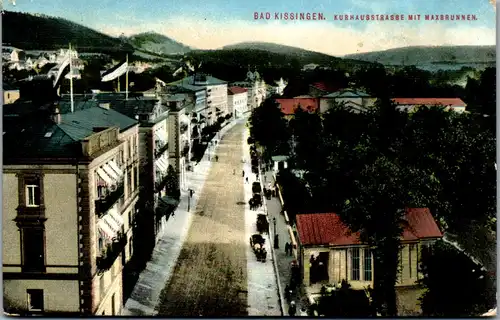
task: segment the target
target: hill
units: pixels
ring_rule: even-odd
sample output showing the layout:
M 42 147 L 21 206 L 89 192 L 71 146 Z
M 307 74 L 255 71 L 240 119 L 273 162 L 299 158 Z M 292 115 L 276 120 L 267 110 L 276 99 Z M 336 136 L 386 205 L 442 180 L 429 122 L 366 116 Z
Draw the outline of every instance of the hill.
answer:
M 301 64 L 305 64 L 314 63 L 322 65 L 329 65 L 341 62 L 351 64 L 367 65 L 366 61 L 357 61 L 354 59 L 343 59 L 322 53 L 311 51 L 296 47 L 272 43 L 262 42 L 244 42 L 225 46 L 221 49 L 230 51 L 237 50 L 249 50 L 266 51 L 278 55 L 282 55 L 290 58 L 294 58 L 299 60 Z
M 404 63 L 406 65 L 414 65 L 434 63 L 434 64 L 453 63 L 494 63 L 496 60 L 496 50 L 495 46 L 437 46 L 433 47 L 429 46 L 409 46 L 411 47 L 396 48 L 383 51 L 346 55 L 345 58 L 364 60 L 364 61 L 377 62 L 386 65 L 399 65 Z
M 67 48 L 70 42 L 78 51 L 91 52 L 106 52 L 132 51 L 133 49 L 129 44 L 123 43 L 120 39 L 109 36 L 89 28 L 62 18 L 52 17 L 45 15 L 5 11 L 2 17 L 2 37 L 3 45 L 18 47 L 25 50 L 53 50 L 63 48 Z
M 179 54 L 183 54 L 188 52 L 192 50 L 191 48 L 166 36 L 153 32 L 147 32 L 134 35 L 128 38 L 128 42 L 134 47 L 145 52 L 163 55 Z

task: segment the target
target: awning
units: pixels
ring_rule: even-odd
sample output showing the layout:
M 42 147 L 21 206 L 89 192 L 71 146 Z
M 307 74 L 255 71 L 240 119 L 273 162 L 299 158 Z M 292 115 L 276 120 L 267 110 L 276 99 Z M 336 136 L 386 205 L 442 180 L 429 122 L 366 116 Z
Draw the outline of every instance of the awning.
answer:
M 109 218 L 113 220 L 116 225 L 118 225 L 121 232 L 121 228 L 124 224 L 124 220 L 117 210 L 116 207 L 115 207 L 110 210 L 109 210 L 108 214 Z
M 168 170 L 168 166 L 166 166 L 164 160 L 162 158 L 158 158 L 160 159 L 157 159 L 155 163 L 156 163 L 156 164 L 160 169 L 160 171 L 165 172 Z
M 114 183 L 113 179 L 108 176 L 102 168 L 98 168 L 97 171 L 97 173 L 101 179 L 105 181 L 108 185 L 110 185 L 114 184 Z
M 103 238 L 110 240 L 111 240 L 117 235 L 113 231 L 107 224 L 104 220 L 105 219 L 102 219 L 98 221 L 98 228 L 99 232 Z
M 105 173 L 115 181 L 115 183 L 118 183 L 120 179 L 117 173 L 113 170 L 107 165 L 103 165 L 102 169 L 103 169 Z
M 111 169 L 112 169 L 117 173 L 119 177 L 123 177 L 123 172 L 118 166 L 114 160 L 112 160 L 107 163 Z
M 110 217 L 112 216 L 108 213 L 109 214 L 104 215 L 101 220 L 113 231 L 114 235 L 114 238 L 117 234 L 117 233 L 121 231 L 121 225 L 114 219 Z

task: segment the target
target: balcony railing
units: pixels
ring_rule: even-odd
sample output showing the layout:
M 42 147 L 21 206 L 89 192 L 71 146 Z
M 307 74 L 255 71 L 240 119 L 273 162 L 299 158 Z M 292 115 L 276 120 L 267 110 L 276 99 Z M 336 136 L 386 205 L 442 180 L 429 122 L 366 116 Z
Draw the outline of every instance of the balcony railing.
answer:
M 95 211 L 98 216 L 98 217 L 102 217 L 124 194 L 124 187 L 123 182 L 118 185 L 117 184 L 116 190 L 112 191 L 103 198 L 95 201 Z
M 168 143 L 165 143 L 165 144 L 161 146 L 156 148 L 154 152 L 154 155 L 155 159 L 159 158 L 167 149 L 168 151 Z
M 119 233 L 114 241 L 110 244 L 101 252 L 101 256 L 98 256 L 96 262 L 97 269 L 101 271 L 105 271 L 110 269 L 126 245 L 128 241 L 126 235 Z

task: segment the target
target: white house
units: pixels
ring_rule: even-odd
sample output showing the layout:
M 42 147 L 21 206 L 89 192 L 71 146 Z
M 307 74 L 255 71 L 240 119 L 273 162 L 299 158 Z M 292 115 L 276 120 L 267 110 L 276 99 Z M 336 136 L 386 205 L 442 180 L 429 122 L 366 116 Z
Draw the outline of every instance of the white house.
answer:
M 392 101 L 396 104 L 396 108 L 403 111 L 412 112 L 416 111 L 420 106 L 435 107 L 433 106 L 444 107 L 448 111 L 454 111 L 460 113 L 466 112 L 466 103 L 459 98 L 393 98 Z
M 248 104 L 248 89 L 240 87 L 234 86 L 228 88 L 228 104 L 230 113 L 236 118 L 241 117 L 245 112 L 249 111 Z
M 254 72 L 248 71 L 246 80 L 239 82 L 235 82 L 230 85 L 237 86 L 245 88 L 248 90 L 248 106 L 251 110 L 258 107 L 264 101 L 267 96 L 267 88 L 265 82 L 261 79 L 260 74 L 256 71 Z

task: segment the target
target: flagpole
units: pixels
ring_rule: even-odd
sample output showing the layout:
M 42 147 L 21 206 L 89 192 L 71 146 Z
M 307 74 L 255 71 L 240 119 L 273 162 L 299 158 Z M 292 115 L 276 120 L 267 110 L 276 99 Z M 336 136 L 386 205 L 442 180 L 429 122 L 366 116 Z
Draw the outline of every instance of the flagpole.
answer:
M 72 68 L 71 49 L 71 42 L 69 45 L 69 57 L 70 75 L 70 97 L 71 109 L 71 113 L 75 112 L 74 111 L 74 107 L 73 92 L 73 73 Z
M 126 100 L 128 100 L 128 53 L 126 56 L 126 67 L 127 65 L 126 74 Z

